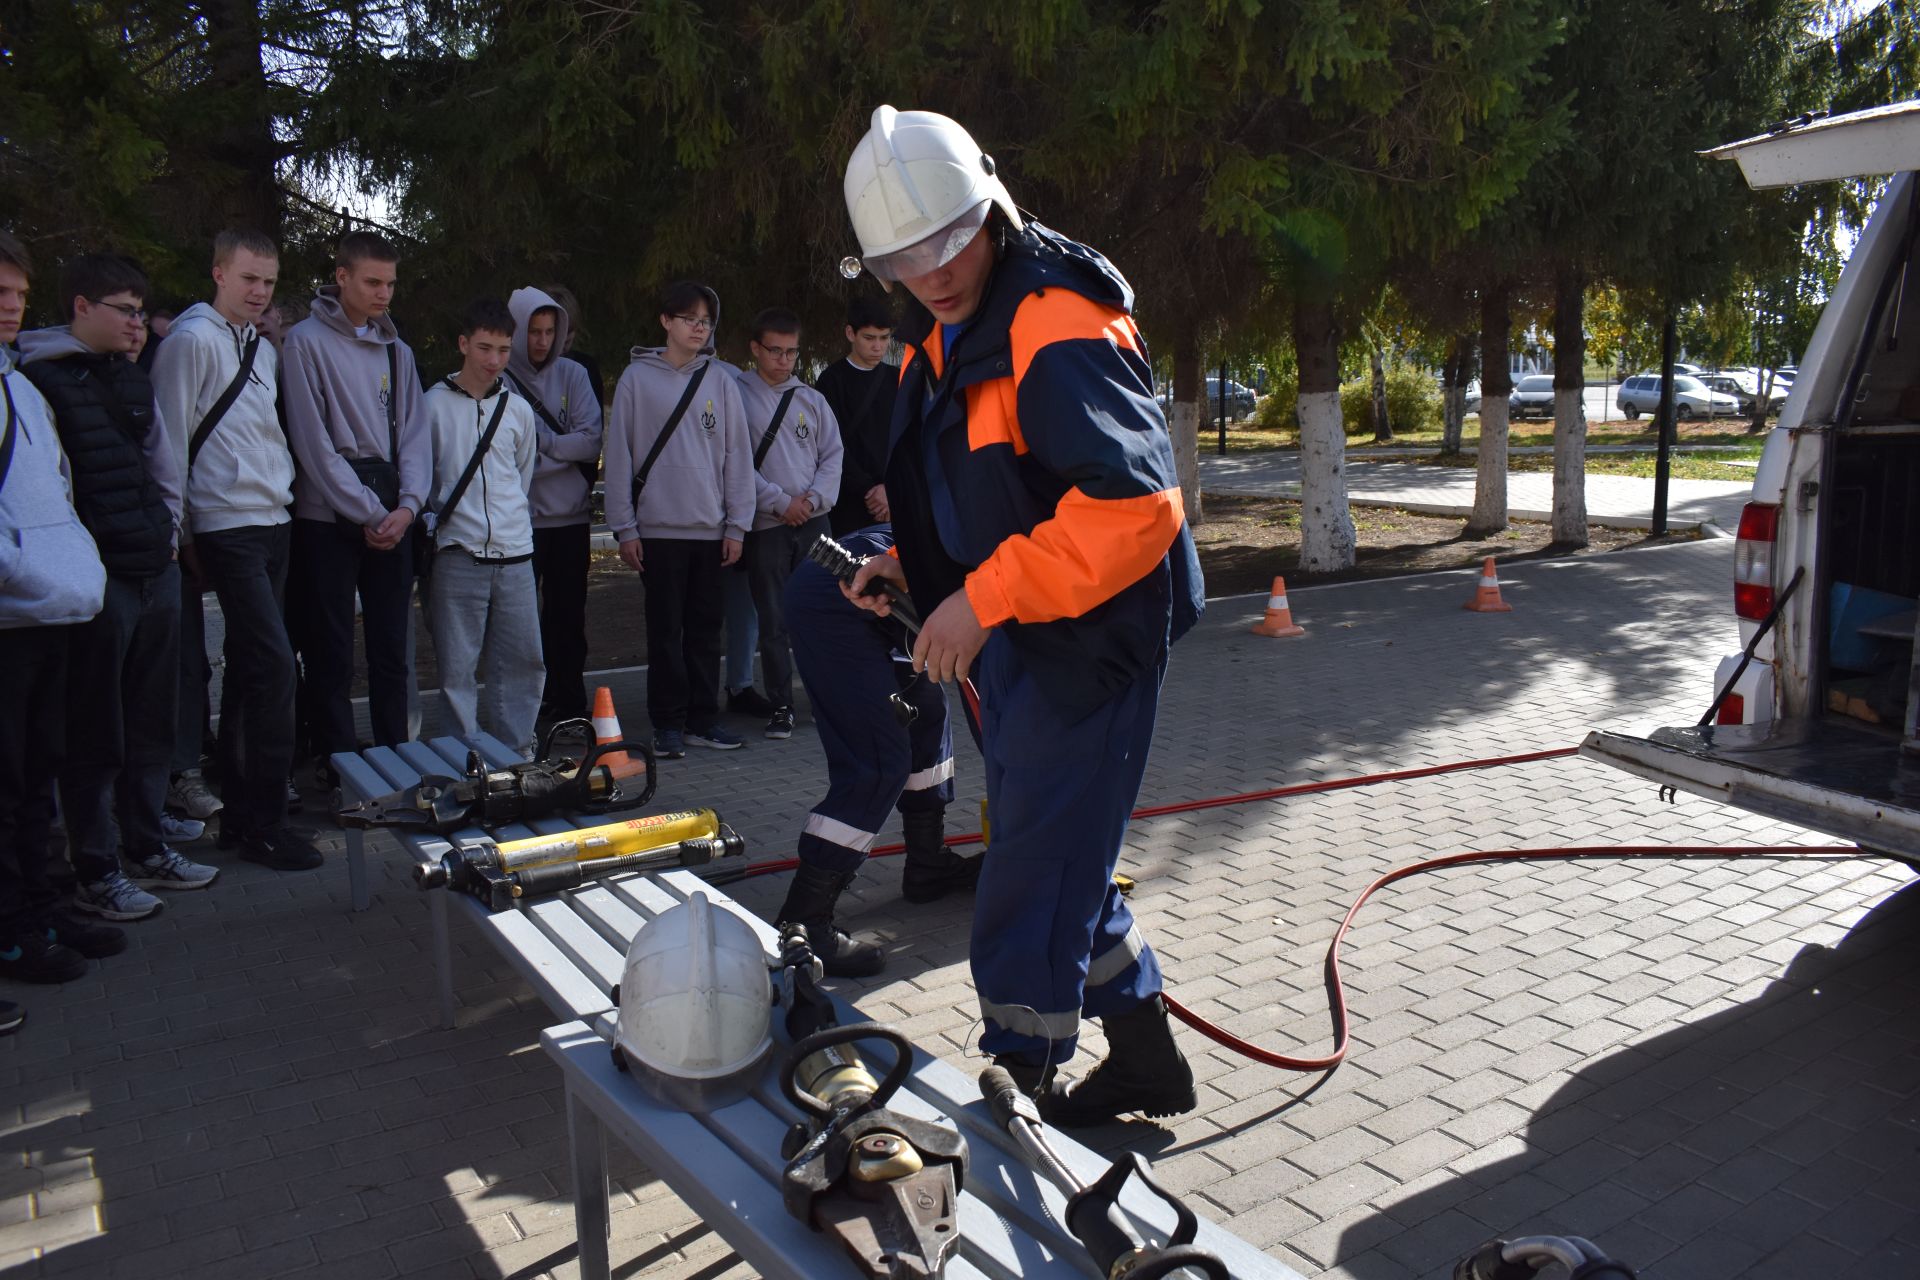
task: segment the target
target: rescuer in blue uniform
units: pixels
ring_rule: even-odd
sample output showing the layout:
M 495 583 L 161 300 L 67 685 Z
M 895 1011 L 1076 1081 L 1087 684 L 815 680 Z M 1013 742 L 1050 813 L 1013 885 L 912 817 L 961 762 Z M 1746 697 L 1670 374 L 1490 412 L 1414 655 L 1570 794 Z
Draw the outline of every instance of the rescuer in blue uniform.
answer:
M 795 664 L 806 691 L 828 764 L 829 791 L 808 815 L 798 845 L 799 868 L 777 921 L 807 925 L 811 945 L 829 975 L 870 976 L 885 967 L 880 947 L 848 936 L 833 922 L 833 903 L 860 869 L 890 813 L 898 807 L 906 845 L 901 894 L 909 902 L 923 905 L 974 885 L 982 860 L 960 857 L 944 844 L 944 813 L 954 794 L 954 767 L 946 699 L 940 685 L 911 670 L 907 632 L 898 622 L 878 617 L 848 602 L 833 575 L 810 560 L 801 562 L 785 588 L 784 600 Z M 880 524 L 847 535 L 839 540 L 856 557 L 888 554 L 894 543 L 889 525 Z
M 1171 444 L 1125 278 L 1100 254 L 1021 216 L 987 156 L 959 124 L 941 115 L 881 108 L 850 159 L 843 187 L 866 269 L 912 295 L 898 333 L 906 348 L 885 479 L 899 555 L 871 558 L 849 588 L 850 598 L 884 611 L 872 595 L 876 575 L 905 587 L 926 622 L 913 650 L 914 666 L 939 682 L 973 674 L 979 693 L 991 836 L 978 887 L 970 960 L 985 1025 L 981 1046 L 1039 1098 L 1043 1115 L 1058 1125 L 1096 1124 L 1122 1114 L 1172 1115 L 1194 1107 L 1193 1077 L 1170 1032 L 1157 962 L 1111 878 L 1144 771 L 1169 646 L 1195 622 L 1203 603 L 1199 565 L 1182 507 Z M 1101 1020 L 1110 1054 L 1073 1087 L 1058 1082 L 1054 1069 L 1073 1053 L 1082 1016 Z

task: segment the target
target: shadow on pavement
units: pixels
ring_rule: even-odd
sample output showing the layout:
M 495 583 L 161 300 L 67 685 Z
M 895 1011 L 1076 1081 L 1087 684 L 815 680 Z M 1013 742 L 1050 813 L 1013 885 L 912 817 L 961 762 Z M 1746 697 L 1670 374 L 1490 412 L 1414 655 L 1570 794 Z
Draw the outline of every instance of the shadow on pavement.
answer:
M 1751 1275 L 1780 1277 L 1920 1275 L 1920 996 L 1920 883 L 1884 899 L 1834 948 L 1807 946 L 1755 999 L 1592 1061 L 1541 1106 L 1523 1134 L 1506 1139 L 1496 1158 L 1390 1203 L 1342 1233 L 1341 1273 L 1364 1280 L 1448 1275 L 1452 1264 L 1489 1238 L 1545 1233 L 1583 1235 L 1649 1280 Z

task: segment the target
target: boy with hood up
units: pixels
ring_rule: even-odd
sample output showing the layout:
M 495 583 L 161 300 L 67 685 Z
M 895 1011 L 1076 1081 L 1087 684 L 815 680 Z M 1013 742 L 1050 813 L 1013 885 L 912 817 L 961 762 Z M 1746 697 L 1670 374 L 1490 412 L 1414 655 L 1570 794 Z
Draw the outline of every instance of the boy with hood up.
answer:
M 745 544 L 746 575 L 758 624 L 762 673 L 771 710 L 764 735 L 771 739 L 789 739 L 793 728 L 793 658 L 782 599 L 787 582 L 818 536 L 828 532 L 828 514 L 839 492 L 843 450 L 837 420 L 822 394 L 795 377 L 801 327 L 797 314 L 783 308 L 768 308 L 754 317 L 751 347 L 752 368 L 737 375 L 749 425 L 755 470 L 756 514 Z
M 0 697 L 8 711 L 0 720 L 0 976 L 35 983 L 60 983 L 84 975 L 87 955 L 108 955 L 125 947 L 120 930 L 84 927 L 72 938 L 47 875 L 53 781 L 61 762 L 66 734 L 66 671 L 74 631 L 101 609 L 107 577 L 93 540 L 71 505 L 70 471 L 46 400 L 13 363 L 11 347 L 24 313 L 32 262 L 18 239 L 0 231 Z M 16 1006 L 0 1001 L 0 1031 L 16 1030 L 24 1016 Z M 106 946 L 74 947 L 91 934 L 102 935 Z
M 21 335 L 22 369 L 47 402 L 71 463 L 76 509 L 93 538 L 108 576 L 102 609 L 69 636 L 66 713 L 71 735 L 59 782 L 79 909 L 115 921 L 143 920 L 162 905 L 143 885 L 199 889 L 214 880 L 215 870 L 188 862 L 167 846 L 159 825 L 169 780 L 177 693 L 180 590 L 176 550 L 183 478 L 146 370 L 127 358 L 145 323 L 146 276 L 131 261 L 107 254 L 76 257 L 63 271 L 61 304 L 70 324 Z M 121 867 L 122 855 L 143 883 L 135 884 Z
M 724 365 L 716 370 L 712 342 L 719 308 L 717 293 L 702 284 L 678 283 L 662 292 L 659 318 L 667 339 L 661 348 L 634 347 L 615 394 L 606 440 L 606 514 L 624 564 L 644 576 L 648 651 L 648 710 L 659 758 L 682 758 L 688 743 L 720 750 L 738 749 L 744 742 L 719 724 L 719 654 L 724 615 L 721 572 L 738 560 L 756 508 L 752 450 L 736 378 Z
M 398 249 L 376 233 L 352 232 L 337 246 L 335 284 L 323 287 L 311 303 L 311 314 L 288 332 L 280 355 L 287 428 L 298 462 L 292 555 L 315 746 L 323 758 L 357 745 L 350 695 L 355 592 L 359 594 L 367 659 L 371 726 L 375 743 L 391 747 L 407 740 L 411 663 L 409 618 L 414 574 L 408 529 L 425 503 L 431 479 L 431 442 L 421 410 L 422 391 L 413 354 L 388 313 L 397 278 Z
M 187 472 L 182 560 L 196 582 L 182 606 L 198 615 L 200 581 L 216 592 L 226 628 L 220 745 L 223 786 L 222 832 L 238 838 L 244 858 L 281 871 L 320 866 L 323 857 L 307 838 L 287 827 L 287 779 L 293 768 L 295 665 L 284 617 L 295 465 L 277 410 L 278 360 L 275 346 L 260 326 L 270 311 L 279 265 L 277 245 L 257 231 L 224 231 L 215 239 L 212 270 L 216 293 L 212 303 L 198 303 L 177 317 L 153 374 L 157 398 Z M 176 757 L 198 758 L 202 707 L 178 718 Z M 176 800 L 195 817 L 194 790 L 204 786 L 193 768 L 175 781 Z M 183 698 L 203 692 L 197 661 L 181 686 Z M 182 630 L 183 643 L 200 644 L 204 662 L 204 637 L 197 621 Z
M 538 454 L 531 496 L 533 535 L 532 574 L 541 599 L 539 630 L 547 671 L 542 707 L 552 719 L 584 717 L 589 711 L 584 681 L 588 573 L 591 555 L 591 497 L 602 446 L 602 409 L 587 369 L 564 354 L 571 338 L 569 312 L 548 293 L 531 286 L 514 291 L 506 303 L 515 323 L 511 356 L 505 370 L 507 384 L 524 399 L 536 417 Z

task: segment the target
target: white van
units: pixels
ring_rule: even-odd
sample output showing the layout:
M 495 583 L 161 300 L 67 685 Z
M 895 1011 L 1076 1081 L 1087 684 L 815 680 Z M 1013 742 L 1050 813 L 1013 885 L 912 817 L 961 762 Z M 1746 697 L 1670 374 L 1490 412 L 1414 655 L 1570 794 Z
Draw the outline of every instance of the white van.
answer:
M 1639 736 L 1594 731 L 1581 752 L 1646 778 L 1920 861 L 1920 646 L 1915 643 L 1920 592 L 1920 270 L 1915 247 L 1920 221 L 1920 101 L 1798 124 L 1706 153 L 1736 161 L 1755 188 L 1894 173 L 1854 251 L 1810 341 L 1778 423 L 1767 439 L 1736 544 L 1733 601 L 1744 649 L 1718 664 L 1710 721 Z

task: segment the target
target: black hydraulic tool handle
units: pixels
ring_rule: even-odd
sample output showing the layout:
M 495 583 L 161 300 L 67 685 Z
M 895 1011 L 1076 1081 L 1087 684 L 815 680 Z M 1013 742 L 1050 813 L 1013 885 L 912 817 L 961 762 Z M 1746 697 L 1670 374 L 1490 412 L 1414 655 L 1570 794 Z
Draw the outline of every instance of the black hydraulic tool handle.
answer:
M 851 585 L 863 562 L 829 534 L 820 534 L 808 552 L 808 558 L 843 583 Z M 869 587 L 867 595 L 885 594 L 891 604 L 891 616 L 898 619 L 910 634 L 918 635 L 922 622 L 906 594 L 885 578 L 874 578 Z
M 718 837 L 695 837 L 668 845 L 595 859 L 582 859 L 535 866 L 512 872 L 512 881 L 521 891 L 519 896 L 530 897 L 543 893 L 577 886 L 600 877 L 625 871 L 635 871 L 658 865 L 677 866 L 700 865 L 716 857 L 744 853 L 744 838 L 732 834 Z
M 1037 1108 L 1005 1069 L 995 1066 L 981 1073 L 979 1087 L 995 1121 L 1041 1164 L 1040 1171 L 1069 1194 L 1065 1222 L 1102 1271 L 1110 1274 L 1121 1258 L 1138 1258 L 1126 1272 L 1127 1280 L 1155 1280 L 1188 1268 L 1216 1280 L 1232 1280 L 1224 1261 L 1195 1243 L 1199 1219 L 1186 1205 L 1153 1178 L 1145 1159 L 1132 1151 L 1115 1161 L 1095 1183 L 1085 1184 L 1049 1146 Z M 1176 1212 L 1176 1227 L 1165 1246 L 1144 1245 L 1119 1209 L 1118 1198 L 1129 1176 L 1136 1177 Z
M 913 1063 L 913 1046 L 904 1034 L 889 1026 L 873 1022 L 862 1022 L 823 1028 L 808 1035 L 793 1045 L 780 1079 L 783 1094 L 800 1110 L 818 1118 L 828 1118 L 834 1114 L 833 1109 L 819 1099 L 801 1090 L 796 1082 L 796 1070 L 806 1058 L 819 1051 L 866 1039 L 885 1040 L 895 1049 L 895 1061 L 863 1109 L 880 1109 L 904 1083 L 911 1072 Z
M 602 755 L 623 751 L 639 754 L 646 764 L 644 789 L 637 799 L 622 798 L 618 808 L 642 806 L 651 799 L 657 787 L 657 761 L 650 744 L 627 739 L 602 744 L 596 742 L 593 722 L 588 718 L 577 717 L 553 723 L 539 745 L 539 756 L 541 760 L 551 759 L 554 739 L 564 732 L 578 732 L 582 734 L 587 751 L 574 777 L 584 790 L 593 769 Z M 617 787 L 621 780 L 613 780 Z

